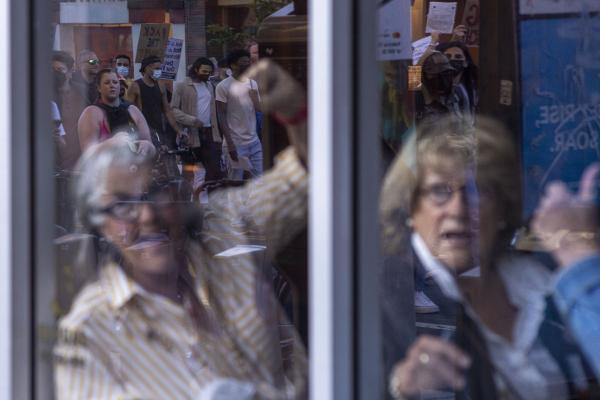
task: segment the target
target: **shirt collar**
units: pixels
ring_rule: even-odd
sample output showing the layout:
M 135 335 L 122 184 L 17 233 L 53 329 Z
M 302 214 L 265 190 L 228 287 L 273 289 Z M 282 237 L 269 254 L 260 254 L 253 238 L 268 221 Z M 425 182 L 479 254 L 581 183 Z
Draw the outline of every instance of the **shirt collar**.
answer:
M 111 264 L 104 266 L 101 272 L 101 277 L 102 283 L 109 296 L 111 304 L 115 309 L 119 309 L 123 307 L 134 297 L 142 293 L 143 289 L 128 276 L 119 265 L 115 263 L 111 263 Z
M 434 257 L 430 252 L 425 243 L 418 233 L 414 232 L 411 237 L 412 246 L 423 267 L 439 286 L 444 295 L 451 299 L 463 303 L 463 298 L 455 279 L 445 266 Z

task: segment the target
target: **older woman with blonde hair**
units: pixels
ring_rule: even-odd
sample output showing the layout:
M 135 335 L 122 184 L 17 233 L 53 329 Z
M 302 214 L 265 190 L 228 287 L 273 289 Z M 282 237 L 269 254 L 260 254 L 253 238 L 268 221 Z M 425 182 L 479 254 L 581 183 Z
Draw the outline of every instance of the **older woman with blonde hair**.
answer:
M 404 253 L 397 264 L 386 266 L 382 293 L 386 373 L 389 377 L 389 394 L 394 398 L 407 398 L 437 391 L 454 391 L 458 398 L 488 399 L 505 398 L 532 399 L 566 399 L 570 389 L 562 358 L 568 353 L 555 354 L 547 343 L 547 336 L 555 337 L 545 320 L 546 297 L 551 290 L 552 275 L 547 268 L 531 259 L 511 252 L 509 242 L 520 222 L 520 185 L 518 161 L 511 135 L 495 121 L 482 118 L 475 129 L 464 130 L 448 119 L 423 125 L 392 166 L 385 179 L 381 201 L 381 214 L 386 251 Z M 457 327 L 453 335 L 421 336 L 405 351 L 392 344 L 400 339 L 389 334 L 404 322 L 399 315 L 394 315 L 394 303 L 407 294 L 393 287 L 394 275 L 404 274 L 412 276 L 411 263 L 414 259 L 414 269 L 420 269 L 428 278 L 427 293 L 440 307 L 440 314 Z

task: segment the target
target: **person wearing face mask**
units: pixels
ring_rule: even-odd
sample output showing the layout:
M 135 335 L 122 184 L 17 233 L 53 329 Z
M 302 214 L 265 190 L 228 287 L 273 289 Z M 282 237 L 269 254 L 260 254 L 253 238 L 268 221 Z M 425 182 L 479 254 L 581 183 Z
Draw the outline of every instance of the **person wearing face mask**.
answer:
M 422 89 L 420 98 L 417 99 L 417 121 L 421 122 L 426 119 L 437 119 L 451 113 L 458 120 L 463 122 L 463 115 L 460 110 L 457 97 L 454 91 L 454 77 L 455 71 L 444 54 L 437 51 L 432 51 L 427 57 L 422 60 Z
M 151 135 L 155 144 L 159 143 L 171 149 L 176 148 L 176 139 L 181 136 L 182 132 L 178 126 L 167 98 L 166 91 L 159 81 L 161 74 L 161 67 L 162 63 L 160 58 L 156 56 L 148 56 L 142 60 L 140 71 L 143 77 L 130 83 L 125 98 L 127 101 L 137 106 L 142 112 L 147 121 L 151 131 Z M 167 137 L 165 123 L 168 123 L 176 133 L 176 137 Z
M 117 73 L 121 84 L 121 88 L 120 97 L 124 98 L 126 96 L 126 92 L 129 86 L 131 86 L 132 79 L 130 78 L 131 66 L 131 59 L 128 55 L 122 54 L 118 54 L 113 59 L 113 68 Z
M 473 61 L 468 48 L 463 42 L 457 41 L 442 43 L 438 45 L 436 49 L 444 54 L 448 59 L 451 65 L 455 70 L 454 87 L 459 103 L 460 108 L 466 119 L 470 119 L 471 126 L 474 124 L 474 117 L 478 103 L 478 69 Z
M 176 83 L 171 104 L 177 122 L 188 128 L 188 143 L 194 155 L 194 162 L 201 162 L 205 170 L 204 181 L 214 181 L 221 178 L 220 160 L 222 140 L 218 128 L 215 101 L 215 88 L 209 80 L 214 68 L 212 61 L 204 56 L 196 60 L 189 69 L 188 76 L 185 81 Z M 198 179 L 199 168 L 194 168 L 194 183 L 200 183 L 202 179 Z

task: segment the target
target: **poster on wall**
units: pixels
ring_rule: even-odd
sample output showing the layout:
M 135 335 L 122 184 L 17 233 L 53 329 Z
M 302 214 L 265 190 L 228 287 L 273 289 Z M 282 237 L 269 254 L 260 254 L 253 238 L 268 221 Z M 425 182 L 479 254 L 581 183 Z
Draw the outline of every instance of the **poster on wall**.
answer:
M 175 80 L 177 75 L 177 70 L 178 72 L 183 46 L 183 39 L 170 38 L 167 43 L 165 54 L 163 59 L 161 79 Z
M 141 23 L 140 32 L 135 61 L 137 63 L 141 63 L 142 60 L 148 56 L 153 55 L 163 58 L 164 56 L 170 32 L 170 24 L 152 23 L 142 24 Z
M 410 0 L 385 0 L 380 4 L 378 12 L 379 31 L 378 36 L 378 59 L 382 61 L 399 60 L 411 59 L 412 55 L 411 40 L 411 5 Z
M 526 217 L 531 215 L 546 184 L 554 180 L 564 180 L 572 189 L 576 189 L 582 172 L 589 164 L 600 159 L 600 35 L 590 35 L 590 32 L 600 32 L 600 17 L 593 18 L 586 14 L 576 18 L 532 19 L 520 21 L 522 108 L 522 145 L 524 212 Z
M 480 9 L 479 0 L 466 0 L 465 7 L 463 13 L 461 24 L 465 26 L 467 30 L 465 40 L 466 45 L 472 47 L 479 46 L 480 26 Z
M 519 6 L 520 14 L 524 15 L 539 14 L 556 14 L 589 12 L 600 11 L 600 1 L 596 0 L 520 0 Z

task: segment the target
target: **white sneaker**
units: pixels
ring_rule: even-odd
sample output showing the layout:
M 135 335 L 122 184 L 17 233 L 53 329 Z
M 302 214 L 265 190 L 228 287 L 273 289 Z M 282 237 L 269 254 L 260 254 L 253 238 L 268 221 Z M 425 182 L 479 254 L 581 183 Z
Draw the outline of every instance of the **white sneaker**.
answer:
M 439 312 L 439 307 L 422 291 L 416 291 L 414 296 L 415 308 L 415 312 L 419 314 L 423 314 L 434 313 Z

